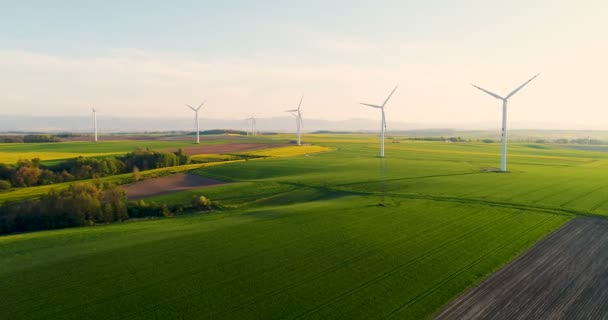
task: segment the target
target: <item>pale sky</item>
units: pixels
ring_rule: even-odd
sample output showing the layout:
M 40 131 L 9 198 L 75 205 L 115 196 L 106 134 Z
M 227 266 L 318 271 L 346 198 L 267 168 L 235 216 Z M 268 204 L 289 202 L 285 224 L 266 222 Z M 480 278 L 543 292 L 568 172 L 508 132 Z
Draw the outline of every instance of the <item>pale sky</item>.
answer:
M 201 116 L 210 118 L 241 119 L 253 113 L 259 117 L 285 116 L 284 109 L 294 107 L 304 93 L 303 117 L 332 120 L 380 117 L 376 110 L 360 106 L 358 102 L 381 103 L 396 84 L 400 86 L 387 107 L 388 122 L 455 123 L 500 122 L 500 102 L 470 87 L 471 82 L 503 95 L 540 71 L 542 75 L 510 100 L 509 121 L 577 125 L 608 126 L 608 104 L 604 95 L 608 70 L 608 0 L 515 0 L 505 1 L 472 0 L 382 1 L 127 1 L 0 1 L 0 114 L 87 115 L 92 105 L 105 115 L 123 117 L 184 117 L 192 114 L 183 104 L 196 104 L 206 98 L 207 106 Z

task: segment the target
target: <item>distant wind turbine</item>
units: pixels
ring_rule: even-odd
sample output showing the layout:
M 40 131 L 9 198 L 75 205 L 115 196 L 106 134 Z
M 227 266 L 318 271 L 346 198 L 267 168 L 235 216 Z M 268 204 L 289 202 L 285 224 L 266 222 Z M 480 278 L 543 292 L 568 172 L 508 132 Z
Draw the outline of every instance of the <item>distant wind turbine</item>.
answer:
M 98 132 L 97 121 L 96 112 L 97 112 L 95 108 L 92 108 L 93 115 L 94 127 L 94 141 L 97 142 L 98 142 Z
M 394 93 L 398 87 L 399 86 L 396 86 L 389 95 L 386 99 L 382 105 L 377 105 L 364 103 L 360 103 L 363 105 L 379 109 L 381 110 L 382 119 L 381 122 L 381 144 L 380 157 L 384 157 L 385 153 L 384 151 L 384 147 L 385 143 L 384 142 L 385 136 L 386 122 L 386 118 L 384 108 L 391 97 Z
M 499 95 L 487 90 L 472 84 L 471 85 L 480 90 L 493 97 L 502 101 L 503 102 L 502 119 L 502 145 L 501 168 L 501 172 L 507 172 L 507 162 L 506 158 L 507 148 L 507 107 L 508 99 L 514 95 L 529 83 L 541 74 L 539 73 L 518 87 L 510 93 L 505 97 Z
M 301 145 L 301 127 L 303 124 L 301 109 L 303 98 L 303 96 L 302 96 L 299 104 L 297 109 L 289 110 L 285 111 L 291 113 L 295 116 L 297 125 L 297 136 L 298 140 L 297 141 L 297 145 Z
M 197 142 L 195 143 L 200 144 L 200 136 L 199 119 L 198 112 L 202 107 L 205 103 L 207 101 L 203 101 L 197 108 L 195 108 L 187 104 L 185 105 L 194 111 L 195 113 L 196 134 Z
M 249 133 L 253 136 L 255 136 L 257 132 L 257 124 L 255 116 L 251 116 L 251 117 L 244 120 L 247 120 L 249 122 L 251 130 L 251 133 Z

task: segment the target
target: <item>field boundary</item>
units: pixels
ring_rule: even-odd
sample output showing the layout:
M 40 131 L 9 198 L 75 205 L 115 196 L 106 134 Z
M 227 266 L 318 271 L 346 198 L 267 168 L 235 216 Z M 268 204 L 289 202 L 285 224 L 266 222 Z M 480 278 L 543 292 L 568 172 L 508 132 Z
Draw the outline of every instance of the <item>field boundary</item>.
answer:
M 46 194 L 51 190 L 63 190 L 72 184 L 85 183 L 97 183 L 110 182 L 118 185 L 122 185 L 134 182 L 132 173 L 126 173 L 122 174 L 97 178 L 87 179 L 32 187 L 18 188 L 14 188 L 0 192 L 0 205 L 13 202 L 18 202 L 27 199 L 34 200 Z M 202 163 L 198 163 L 169 167 L 140 171 L 141 181 L 174 174 L 187 172 L 207 167 L 250 161 L 257 161 L 271 158 L 305 156 L 309 154 L 317 154 L 336 151 L 336 148 L 320 146 L 327 150 L 317 152 L 277 156 L 268 156 L 250 159 L 242 159 Z M 229 182 L 233 180 L 208 175 L 204 176 Z M 273 148 L 260 151 L 273 150 Z M 280 147 L 275 149 L 282 149 Z
M 606 260 L 605 248 L 608 244 L 608 238 L 605 233 L 608 226 L 606 219 L 581 217 L 569 221 L 536 243 L 513 260 L 448 302 L 433 315 L 433 319 L 483 319 L 487 318 L 500 319 L 535 319 L 554 318 L 577 319 L 599 319 L 606 314 L 606 296 L 600 292 L 604 289 L 606 266 L 601 262 Z M 508 282 L 509 286 L 502 286 Z

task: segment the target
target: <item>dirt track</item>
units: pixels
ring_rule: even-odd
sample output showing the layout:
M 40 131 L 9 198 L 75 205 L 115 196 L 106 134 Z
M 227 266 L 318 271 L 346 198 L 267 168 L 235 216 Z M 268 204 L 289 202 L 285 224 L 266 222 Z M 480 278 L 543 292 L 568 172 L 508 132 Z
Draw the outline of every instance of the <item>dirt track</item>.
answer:
M 150 179 L 121 186 L 127 193 L 128 200 L 136 200 L 154 196 L 173 193 L 186 190 L 222 184 L 227 182 L 196 175 L 186 174 L 175 174 L 173 175 Z
M 557 231 L 541 241 L 530 250 L 480 284 L 448 305 L 435 319 L 608 319 L 608 220 L 596 218 L 581 218 L 575 219 Z

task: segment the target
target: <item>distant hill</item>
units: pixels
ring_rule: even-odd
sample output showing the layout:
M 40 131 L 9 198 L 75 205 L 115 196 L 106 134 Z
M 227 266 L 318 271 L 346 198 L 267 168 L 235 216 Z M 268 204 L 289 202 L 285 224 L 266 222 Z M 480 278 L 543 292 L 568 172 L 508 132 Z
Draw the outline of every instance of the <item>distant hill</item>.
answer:
M 25 134 L 48 133 L 56 133 L 87 134 L 92 132 L 92 120 L 90 116 L 75 116 L 61 117 L 18 115 L 1 115 L 0 120 L 0 133 L 20 133 Z M 401 135 L 419 137 L 451 137 L 500 139 L 500 126 L 496 123 L 483 123 L 455 126 L 437 124 L 388 122 L 386 131 L 389 136 Z M 182 133 L 193 132 L 194 124 L 191 118 L 172 118 L 168 119 L 154 118 L 124 118 L 108 116 L 98 114 L 99 133 L 105 134 L 120 133 L 167 133 L 171 132 Z M 545 139 L 553 139 L 559 137 L 571 139 L 586 138 L 608 140 L 608 131 L 588 129 L 582 130 L 564 130 L 554 129 L 555 125 L 546 126 L 553 129 L 530 129 L 528 128 L 543 128 L 543 124 L 537 123 L 522 123 L 512 122 L 510 126 L 510 138 L 526 140 L 534 138 Z M 308 118 L 304 118 L 303 133 L 310 133 L 341 134 L 350 133 L 377 133 L 379 128 L 377 119 L 354 119 L 335 121 Z M 200 126 L 202 134 L 233 134 L 244 135 L 249 129 L 249 123 L 241 119 L 234 120 L 226 119 L 212 119 L 201 117 Z M 294 133 L 296 124 L 292 117 L 257 118 L 257 129 L 263 133 Z
M 209 130 L 201 131 L 200 134 L 203 135 L 221 135 L 225 134 L 236 135 L 247 135 L 246 131 L 235 130 L 231 129 L 212 129 L 214 130 Z M 196 135 L 196 131 L 192 132 L 190 132 L 189 135 Z

